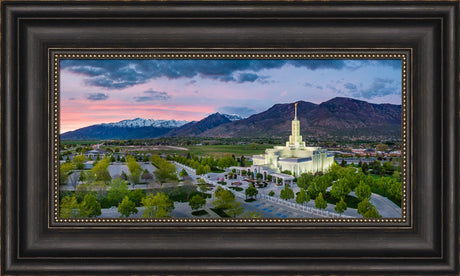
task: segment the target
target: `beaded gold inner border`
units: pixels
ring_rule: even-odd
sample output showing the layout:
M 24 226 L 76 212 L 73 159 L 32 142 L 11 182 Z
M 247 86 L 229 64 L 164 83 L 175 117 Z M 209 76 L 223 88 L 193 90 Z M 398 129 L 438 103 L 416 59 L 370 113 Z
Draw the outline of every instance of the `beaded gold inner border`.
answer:
M 347 50 L 342 52 L 321 50 L 325 53 L 318 53 L 318 49 L 296 49 L 296 53 L 290 53 L 286 50 L 269 50 L 273 53 L 257 53 L 260 49 L 247 51 L 252 53 L 233 53 L 229 51 L 216 53 L 212 50 L 205 51 L 201 50 L 191 50 L 187 53 L 170 51 L 169 53 L 154 53 L 155 50 L 145 50 L 152 53 L 125 53 L 130 50 L 114 50 L 100 49 L 96 50 L 74 49 L 60 49 L 56 50 L 50 49 L 50 89 L 52 100 L 51 112 L 52 122 L 52 185 L 50 190 L 52 194 L 51 201 L 53 207 L 50 214 L 54 223 L 68 225 L 68 223 L 95 224 L 99 225 L 108 224 L 147 223 L 269 223 L 342 223 L 346 224 L 353 223 L 403 223 L 408 222 L 408 179 L 407 174 L 408 162 L 407 158 L 408 148 L 408 129 L 407 125 L 408 101 L 409 70 L 408 61 L 411 54 L 411 49 L 365 49 Z M 401 124 L 402 146 L 401 150 L 402 164 L 402 172 L 401 176 L 402 186 L 401 218 L 285 218 L 281 219 L 275 218 L 59 218 L 59 107 L 60 83 L 59 72 L 61 59 L 400 59 L 402 63 L 401 91 L 402 95 Z M 242 49 L 235 49 L 235 52 Z M 307 53 L 312 51 L 316 53 Z

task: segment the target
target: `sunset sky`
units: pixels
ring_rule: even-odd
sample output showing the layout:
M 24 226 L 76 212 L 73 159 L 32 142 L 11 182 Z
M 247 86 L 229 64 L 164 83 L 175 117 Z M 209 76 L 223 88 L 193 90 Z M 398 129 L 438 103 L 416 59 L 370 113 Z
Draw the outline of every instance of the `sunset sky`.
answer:
M 301 100 L 317 103 L 323 102 L 335 97 L 349 97 L 374 103 L 384 103 L 401 104 L 401 60 L 396 60 L 61 60 L 60 85 L 61 104 L 60 115 L 61 120 L 60 129 L 62 133 L 95 124 L 113 122 L 139 117 L 147 119 L 164 120 L 199 120 L 212 113 L 238 114 L 245 117 L 265 110 L 278 103 L 289 103 Z

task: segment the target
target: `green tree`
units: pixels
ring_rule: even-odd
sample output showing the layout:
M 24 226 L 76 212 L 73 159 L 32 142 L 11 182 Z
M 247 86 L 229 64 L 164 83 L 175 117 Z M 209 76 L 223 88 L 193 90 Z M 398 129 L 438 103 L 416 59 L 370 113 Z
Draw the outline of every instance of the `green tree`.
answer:
M 205 170 L 204 166 L 200 165 L 198 165 L 198 167 L 196 169 L 196 175 L 201 175 L 206 173 Z
M 307 202 L 307 196 L 306 192 L 304 188 L 301 188 L 299 192 L 296 197 L 296 202 L 299 204 L 303 204 Z
M 90 193 L 85 195 L 84 199 L 80 205 L 80 217 L 96 217 L 101 215 L 101 204 L 97 201 L 96 196 Z
M 348 195 L 351 191 L 351 189 L 348 184 L 346 180 L 347 179 L 340 179 L 333 183 L 330 193 L 333 198 L 337 200 Z
M 343 213 L 347 208 L 347 204 L 346 203 L 343 199 L 344 198 L 340 198 L 340 200 L 336 205 L 334 209 L 339 213 Z
M 371 206 L 363 215 L 363 218 L 380 218 L 382 217 L 379 213 L 375 206 Z
M 387 184 L 389 188 L 388 189 L 389 194 L 397 201 L 399 201 L 401 200 L 402 192 L 401 182 L 393 179 L 391 179 L 388 184 Z
M 148 218 L 152 217 L 156 218 L 169 217 L 171 212 L 174 210 L 174 203 L 165 193 L 160 192 L 155 195 L 150 194 L 143 198 L 141 203 L 145 207 L 144 212 L 142 216 Z
M 121 203 L 120 204 L 117 209 L 118 211 L 121 215 L 121 217 L 128 217 L 132 214 L 134 214 L 138 213 L 138 211 L 136 207 L 134 202 L 130 200 L 128 196 L 125 196 Z
M 145 197 L 145 192 L 143 190 L 139 189 L 135 189 L 135 190 L 130 191 L 128 196 L 131 201 L 135 203 L 136 206 L 139 206 L 143 197 Z
M 359 185 L 355 188 L 355 193 L 357 197 L 360 201 L 363 201 L 365 199 L 370 199 L 371 195 L 371 190 L 370 186 L 367 185 L 363 182 L 365 181 L 360 181 Z
M 75 165 L 76 169 L 80 170 L 84 169 L 84 162 L 86 161 L 86 157 L 83 155 L 78 155 L 74 156 L 74 157 L 72 161 Z
M 287 185 L 286 184 L 283 190 L 281 190 L 280 194 L 280 198 L 286 200 L 293 199 L 294 197 L 294 193 L 292 189 Z
M 325 209 L 327 206 L 327 202 L 323 197 L 322 193 L 320 192 L 316 198 L 315 201 L 315 207 L 319 209 Z
M 368 173 L 369 167 L 367 162 L 363 162 L 361 168 L 363 173 L 366 174 Z
M 176 174 L 176 169 L 174 165 L 166 160 L 162 159 L 160 156 L 156 155 L 151 155 L 150 159 L 153 164 L 158 168 L 154 173 L 156 180 L 162 184 L 167 182 L 168 181 L 174 182 L 178 181 L 178 178 Z
M 128 174 L 127 176 L 126 172 L 122 171 L 121 174 L 121 178 L 124 180 L 128 180 Z
M 179 172 L 179 176 L 182 177 L 188 176 L 188 174 L 185 169 L 183 169 Z
M 302 173 L 297 179 L 297 185 L 299 188 L 308 189 L 308 188 L 313 181 L 314 177 L 312 173 Z
M 129 192 L 128 187 L 129 189 L 128 184 L 126 181 L 119 179 L 116 179 L 112 180 L 109 186 L 109 188 L 107 196 L 107 200 L 111 206 L 118 206 L 124 198 L 126 196 L 128 196 Z
M 62 218 L 66 218 L 79 217 L 80 211 L 80 205 L 77 201 L 77 199 L 75 195 L 71 196 L 67 196 L 62 199 L 60 203 L 59 208 L 60 217 Z
M 236 217 L 244 213 L 244 208 L 245 207 L 241 206 L 241 203 L 234 200 L 229 206 L 225 213 L 231 217 L 235 218 Z
M 194 196 L 189 200 L 189 206 L 194 210 L 196 210 L 202 208 L 206 203 L 206 199 L 205 199 L 200 195 L 198 194 Z
M 64 164 L 60 164 L 59 182 L 61 186 L 67 184 L 67 182 L 69 175 L 72 171 L 74 168 L 74 164 L 70 163 L 62 163 Z
M 392 175 L 395 170 L 394 169 L 393 164 L 392 166 L 391 162 L 384 162 L 382 165 L 382 170 L 384 174 L 388 175 Z
M 96 182 L 88 183 L 87 190 L 93 193 L 96 197 L 98 201 L 102 200 L 107 194 L 108 185 L 103 181 L 94 181 Z
M 358 205 L 358 209 L 357 210 L 358 214 L 364 215 L 373 205 L 370 202 L 368 198 L 364 198 Z
M 138 182 L 139 182 L 140 175 L 141 175 L 143 171 L 141 166 L 138 163 L 134 157 L 130 156 L 128 156 L 127 159 L 127 165 L 130 172 L 130 180 L 133 186 Z
M 235 196 L 231 191 L 223 189 L 221 187 L 220 191 L 218 186 L 214 194 L 216 199 L 212 202 L 215 208 L 224 209 L 228 209 L 232 207 L 234 205 L 232 205 L 235 200 Z
M 90 171 L 89 170 L 87 175 L 90 182 L 93 181 L 103 181 L 107 182 L 111 181 L 111 177 L 107 169 L 110 164 L 110 160 L 107 156 L 94 165 L 94 166 Z
M 255 185 L 251 183 L 247 189 L 245 191 L 246 198 L 248 197 L 253 198 L 258 194 L 258 190 L 253 186 Z
M 175 171 L 171 170 L 168 168 L 160 168 L 156 170 L 155 169 L 154 173 L 156 180 L 162 184 L 168 182 L 174 182 L 178 181 L 177 174 L 176 176 Z
M 275 194 L 276 193 L 272 190 L 273 191 L 270 191 L 268 195 L 270 196 L 274 196 Z
M 216 190 L 214 192 L 214 196 L 216 197 L 220 197 L 226 190 L 221 187 L 222 186 L 217 186 Z

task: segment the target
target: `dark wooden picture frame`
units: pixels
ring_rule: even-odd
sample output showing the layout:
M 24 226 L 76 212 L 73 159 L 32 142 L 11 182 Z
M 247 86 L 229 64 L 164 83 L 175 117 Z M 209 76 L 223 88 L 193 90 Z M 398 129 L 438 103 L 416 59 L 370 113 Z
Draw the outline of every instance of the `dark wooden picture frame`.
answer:
M 7 275 L 30 274 L 210 274 L 274 274 L 363 273 L 403 273 L 459 274 L 458 244 L 459 108 L 458 73 L 458 1 L 388 2 L 371 1 L 351 2 L 277 2 L 273 1 L 235 2 L 226 1 L 182 2 L 89 2 L 3 1 L 2 5 L 1 184 L 1 273 Z M 150 49 L 182 51 L 189 49 L 204 51 L 223 49 L 248 53 L 253 49 L 260 51 L 314 49 L 410 49 L 410 87 L 407 124 L 408 142 L 407 174 L 410 194 L 409 220 L 402 224 L 363 222 L 340 223 L 332 220 L 306 223 L 278 222 L 194 223 L 166 221 L 160 223 L 100 224 L 68 223 L 64 225 L 55 224 L 50 218 L 53 199 L 48 186 L 56 171 L 53 165 L 54 140 L 53 112 L 57 112 L 51 79 L 50 49 L 70 49 L 128 49 L 135 50 Z

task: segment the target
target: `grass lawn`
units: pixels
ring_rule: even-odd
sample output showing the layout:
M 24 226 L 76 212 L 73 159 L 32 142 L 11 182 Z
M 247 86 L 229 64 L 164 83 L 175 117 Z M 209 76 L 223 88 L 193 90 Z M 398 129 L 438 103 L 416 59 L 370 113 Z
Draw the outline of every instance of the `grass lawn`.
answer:
M 200 210 L 196 211 L 193 211 L 191 214 L 195 216 L 201 216 L 206 215 L 209 213 L 205 210 Z
M 357 197 L 352 196 L 348 195 L 344 198 L 345 203 L 347 204 L 347 208 L 352 208 L 357 209 L 358 205 L 360 202 Z M 337 203 L 335 199 L 330 195 L 330 192 L 326 192 L 325 199 L 328 203 L 336 205 L 335 204 Z
M 221 217 L 226 218 L 231 217 L 227 215 L 224 210 L 226 209 L 216 208 L 211 208 L 211 210 L 215 212 L 215 213 Z

